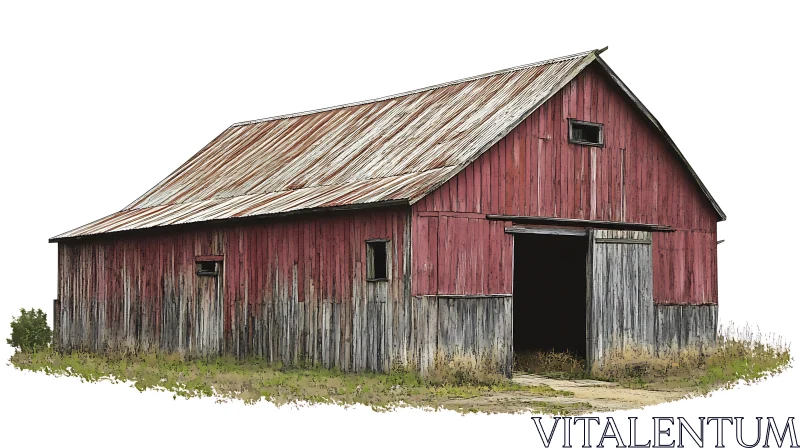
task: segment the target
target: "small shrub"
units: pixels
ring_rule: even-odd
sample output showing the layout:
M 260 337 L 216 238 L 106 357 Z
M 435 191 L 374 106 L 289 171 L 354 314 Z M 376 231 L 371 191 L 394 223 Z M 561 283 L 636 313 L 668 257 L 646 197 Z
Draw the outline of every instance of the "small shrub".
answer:
M 25 309 L 20 309 L 20 316 L 13 319 L 11 323 L 12 332 L 11 338 L 7 339 L 7 343 L 19 351 L 26 352 L 35 352 L 49 347 L 52 339 L 52 331 L 47 322 L 47 315 L 40 309 L 26 311 Z

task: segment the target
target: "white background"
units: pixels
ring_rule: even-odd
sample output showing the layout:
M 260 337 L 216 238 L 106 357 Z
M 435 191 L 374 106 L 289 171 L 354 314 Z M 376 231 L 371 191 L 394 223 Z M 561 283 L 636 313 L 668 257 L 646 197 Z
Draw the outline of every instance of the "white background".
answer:
M 692 3 L 650 7 L 650 3 L 604 4 L 574 2 L 518 3 L 486 2 L 364 4 L 221 2 L 217 4 L 133 2 L 128 7 L 102 2 L 2 2 L 0 9 L 0 208 L 3 243 L 0 255 L 0 337 L 8 337 L 8 323 L 20 307 L 40 307 L 51 314 L 56 291 L 56 245 L 46 243 L 48 238 L 118 210 L 142 194 L 233 122 L 352 102 L 608 45 L 604 59 L 661 121 L 730 218 L 719 225 L 719 262 L 720 322 L 748 323 L 799 342 L 796 218 L 800 96 L 797 87 L 797 12 L 763 0 L 749 5 Z M 444 445 L 541 446 L 529 416 L 487 416 L 411 410 L 379 414 L 365 408 L 345 410 L 329 406 L 277 409 L 272 405 L 215 404 L 212 400 L 175 400 L 168 393 L 141 393 L 124 385 L 86 384 L 74 379 L 22 373 L 2 363 L 0 373 L 0 438 L 40 446 L 172 445 L 227 446 L 247 441 L 264 446 L 280 442 L 385 446 Z M 615 414 L 620 425 L 626 416 L 795 416 L 800 374 L 796 368 L 766 382 L 697 399 Z M 2 343 L 0 358 L 7 359 L 12 349 Z

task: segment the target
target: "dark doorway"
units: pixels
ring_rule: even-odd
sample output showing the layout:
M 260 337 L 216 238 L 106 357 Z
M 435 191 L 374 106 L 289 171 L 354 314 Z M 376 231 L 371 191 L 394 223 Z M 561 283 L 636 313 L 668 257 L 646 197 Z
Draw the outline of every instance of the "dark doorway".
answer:
M 588 238 L 584 236 L 572 236 L 523 233 L 514 235 L 513 324 L 513 343 L 515 352 L 539 351 L 569 352 L 585 360 L 586 352 L 586 257 L 588 246 Z

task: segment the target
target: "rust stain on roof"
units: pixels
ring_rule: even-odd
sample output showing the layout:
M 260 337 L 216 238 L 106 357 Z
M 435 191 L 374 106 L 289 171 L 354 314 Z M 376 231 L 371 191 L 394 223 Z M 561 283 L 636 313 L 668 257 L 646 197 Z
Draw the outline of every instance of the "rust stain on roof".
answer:
M 391 201 L 413 203 L 451 178 L 506 134 L 596 58 L 599 51 L 595 50 L 464 79 L 377 99 L 312 111 L 238 123 L 231 126 L 166 178 L 121 211 L 57 236 L 53 240 L 88 235 L 215 220 L 277 214 L 329 207 L 377 204 Z

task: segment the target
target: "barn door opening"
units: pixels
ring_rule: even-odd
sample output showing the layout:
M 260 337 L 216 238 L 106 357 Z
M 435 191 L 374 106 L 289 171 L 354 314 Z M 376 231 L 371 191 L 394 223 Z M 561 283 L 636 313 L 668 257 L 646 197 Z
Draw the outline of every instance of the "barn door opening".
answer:
M 588 342 L 587 365 L 591 368 L 599 368 L 612 356 L 634 357 L 644 351 L 651 351 L 654 339 L 652 249 L 652 237 L 651 232 L 618 230 L 596 230 L 590 231 L 590 268 L 588 273 L 591 279 L 588 286 Z
M 511 228 L 509 233 L 514 233 L 513 322 L 513 350 L 517 356 L 538 352 L 568 352 L 575 357 L 586 358 L 586 259 L 588 240 L 586 230 L 536 229 L 521 229 Z M 534 231 L 551 233 L 529 233 Z
M 222 260 L 205 260 L 196 262 L 197 272 L 197 290 L 193 307 L 191 311 L 192 321 L 190 337 L 191 343 L 190 349 L 195 355 L 206 356 L 213 356 L 222 354 L 223 340 L 223 306 L 221 280 L 222 282 Z

